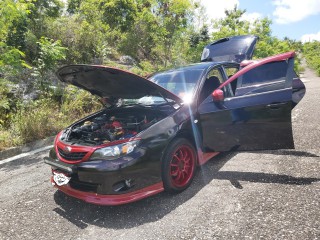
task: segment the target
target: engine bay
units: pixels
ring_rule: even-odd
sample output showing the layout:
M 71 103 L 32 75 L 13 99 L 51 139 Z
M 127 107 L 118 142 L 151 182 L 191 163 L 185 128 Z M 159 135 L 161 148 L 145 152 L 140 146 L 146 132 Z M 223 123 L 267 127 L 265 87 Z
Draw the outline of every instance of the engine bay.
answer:
M 107 111 L 86 119 L 73 125 L 65 130 L 61 138 L 61 139 L 67 143 L 72 144 L 88 146 L 95 146 L 105 144 L 113 141 L 125 139 L 133 137 L 138 133 L 146 129 L 160 120 L 164 117 L 161 112 L 149 111 L 134 111 Z

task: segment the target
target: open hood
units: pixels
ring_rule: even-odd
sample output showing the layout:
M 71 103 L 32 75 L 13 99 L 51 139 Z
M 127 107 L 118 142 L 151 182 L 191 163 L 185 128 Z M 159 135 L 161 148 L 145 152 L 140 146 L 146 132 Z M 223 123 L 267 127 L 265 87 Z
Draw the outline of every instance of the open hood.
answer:
M 248 60 L 252 58 L 253 53 L 258 37 L 251 35 L 241 35 L 239 36 L 229 37 L 218 40 L 206 46 L 203 51 L 201 58 L 202 62 L 210 61 L 215 62 L 224 62 L 224 61 L 241 63 L 244 60 Z
M 110 97 L 128 99 L 138 99 L 147 96 L 158 96 L 173 100 L 177 102 L 183 102 L 179 97 L 153 82 L 145 78 L 126 71 L 110 67 L 90 65 L 71 65 L 60 68 L 56 73 L 60 81 L 65 82 L 86 90 L 93 94 L 103 97 Z

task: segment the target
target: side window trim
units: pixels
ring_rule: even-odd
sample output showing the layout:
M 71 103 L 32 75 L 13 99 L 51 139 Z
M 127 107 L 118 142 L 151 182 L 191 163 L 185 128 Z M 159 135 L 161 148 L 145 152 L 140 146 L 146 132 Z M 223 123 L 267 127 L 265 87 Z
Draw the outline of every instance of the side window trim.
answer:
M 280 83 L 285 83 L 286 80 L 285 79 L 281 79 L 283 80 L 273 81 L 262 83 L 260 83 L 254 84 L 250 86 L 240 86 L 239 88 L 243 89 L 255 87 L 261 87 L 275 84 Z
M 225 91 L 223 91 L 229 95 L 224 97 L 226 97 L 226 98 L 235 96 L 231 88 L 231 83 L 227 84 L 227 85 L 223 87 Z M 221 70 L 224 80 L 224 82 L 229 79 L 229 78 L 226 71 L 225 66 L 221 66 Z
M 268 91 L 256 93 L 250 93 L 242 95 L 231 97 L 225 98 L 224 102 L 225 101 L 229 101 L 239 99 L 255 96 L 265 95 L 268 94 L 272 93 L 281 92 L 285 90 L 289 90 L 286 88 L 282 89 Z
M 283 79 L 282 81 L 270 82 L 269 82 L 265 84 L 255 85 L 254 86 L 240 87 L 238 90 L 238 96 L 245 96 L 263 93 L 264 92 L 269 92 L 276 91 L 280 89 L 286 89 L 285 84 L 286 83 Z
M 222 84 L 229 78 L 226 75 L 226 73 L 223 65 L 222 65 L 218 67 L 218 71 L 219 71 L 222 78 L 222 82 L 220 83 L 220 87 L 221 85 Z M 232 91 L 231 90 L 230 84 L 227 85 L 222 87 L 224 88 L 222 89 L 224 93 L 228 93 L 228 95 L 230 95 Z
M 234 68 L 237 69 L 235 68 L 239 69 L 237 71 L 241 70 L 239 68 L 239 64 L 225 64 L 227 65 L 223 65 L 222 68 L 223 74 L 225 78 L 224 82 L 226 81 L 230 78 L 227 74 L 226 68 L 229 66 L 230 68 Z M 237 92 L 233 92 L 231 85 L 231 83 L 230 81 L 226 86 L 223 87 L 227 87 L 228 93 L 228 94 L 227 98 L 236 96 L 235 93 Z M 235 81 L 237 81 L 236 89 L 240 86 L 239 83 L 239 79 L 234 79 L 232 82 Z
M 202 79 L 202 82 L 197 91 L 198 92 L 197 95 L 198 96 L 197 100 L 197 104 L 198 106 L 205 102 L 206 102 L 207 99 L 210 98 L 211 94 L 206 97 L 206 98 L 201 101 L 200 96 L 203 88 L 208 76 L 213 70 L 217 70 L 219 72 L 220 76 L 221 77 L 223 82 L 219 84 L 221 85 L 226 79 L 225 79 L 223 67 L 220 65 L 216 66 L 214 66 L 208 69 L 208 70 L 204 75 Z M 224 88 L 225 90 L 225 87 Z
M 242 87 L 243 75 L 243 74 L 239 76 L 237 82 L 238 80 L 237 84 L 237 88 L 241 88 Z

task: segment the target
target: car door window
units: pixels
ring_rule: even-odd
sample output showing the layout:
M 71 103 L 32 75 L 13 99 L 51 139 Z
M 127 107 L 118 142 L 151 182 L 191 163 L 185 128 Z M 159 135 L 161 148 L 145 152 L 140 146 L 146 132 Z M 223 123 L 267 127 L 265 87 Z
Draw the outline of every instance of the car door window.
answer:
M 240 76 L 229 84 L 228 84 L 231 90 L 231 95 L 225 97 L 241 96 L 251 94 L 261 93 L 265 92 L 272 91 L 285 87 L 289 72 L 288 73 L 288 69 L 290 69 L 289 65 L 292 65 L 292 61 L 277 61 L 275 62 L 267 63 L 260 66 L 254 68 Z
M 290 63 L 290 61 L 276 61 L 278 62 L 273 62 L 262 65 L 251 70 L 239 77 L 238 80 L 240 82 L 237 89 L 236 96 L 240 96 L 249 94 L 253 94 L 260 93 L 277 90 L 285 87 L 289 72 L 288 71 Z
M 235 73 L 239 71 L 239 66 L 228 65 L 224 65 L 226 66 L 223 66 L 224 71 L 227 79 L 228 79 L 234 75 Z M 236 91 L 238 79 L 234 79 L 229 85 L 228 83 L 227 90 L 229 87 L 229 92 L 224 96 L 226 97 L 231 97 L 236 95 Z
M 201 89 L 199 96 L 199 103 L 202 103 L 205 99 L 209 97 L 214 90 L 218 88 L 223 81 L 224 81 L 221 73 L 219 69 L 216 68 L 216 69 L 211 70 L 207 75 L 204 83 Z
M 266 84 L 273 82 L 285 81 L 287 71 L 287 67 L 288 63 L 289 62 L 283 61 L 279 62 L 274 62 L 266 64 L 263 65 L 253 69 L 243 75 L 242 80 L 241 86 L 244 87 L 255 85 Z

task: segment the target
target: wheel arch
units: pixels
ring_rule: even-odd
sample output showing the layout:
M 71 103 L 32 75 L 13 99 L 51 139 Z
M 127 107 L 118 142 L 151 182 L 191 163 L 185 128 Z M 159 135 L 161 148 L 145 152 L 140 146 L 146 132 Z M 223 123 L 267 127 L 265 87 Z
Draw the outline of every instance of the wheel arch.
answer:
M 162 181 L 164 185 L 164 189 L 169 192 L 173 192 L 177 193 L 182 191 L 189 187 L 195 175 L 198 165 L 198 154 L 193 141 L 190 141 L 191 138 L 190 134 L 186 134 L 189 132 L 181 132 L 175 135 L 168 143 L 161 159 L 161 175 Z M 178 156 L 179 161 L 174 163 L 175 166 L 171 165 L 171 161 L 176 158 L 172 156 Z M 172 173 L 171 166 L 176 168 L 177 173 Z M 183 152 L 177 153 L 182 150 Z M 182 166 L 179 164 L 182 163 Z M 186 157 L 183 156 L 190 156 Z
M 174 141 L 179 138 L 183 138 L 189 141 L 193 146 L 196 152 L 196 164 L 199 165 L 198 152 L 198 147 L 200 147 L 199 145 L 197 148 L 197 142 L 194 135 L 192 130 L 190 129 L 181 129 L 170 139 L 163 151 L 161 155 L 161 159 L 160 160 L 162 163 L 163 159 L 163 158 L 168 148 L 172 143 Z

